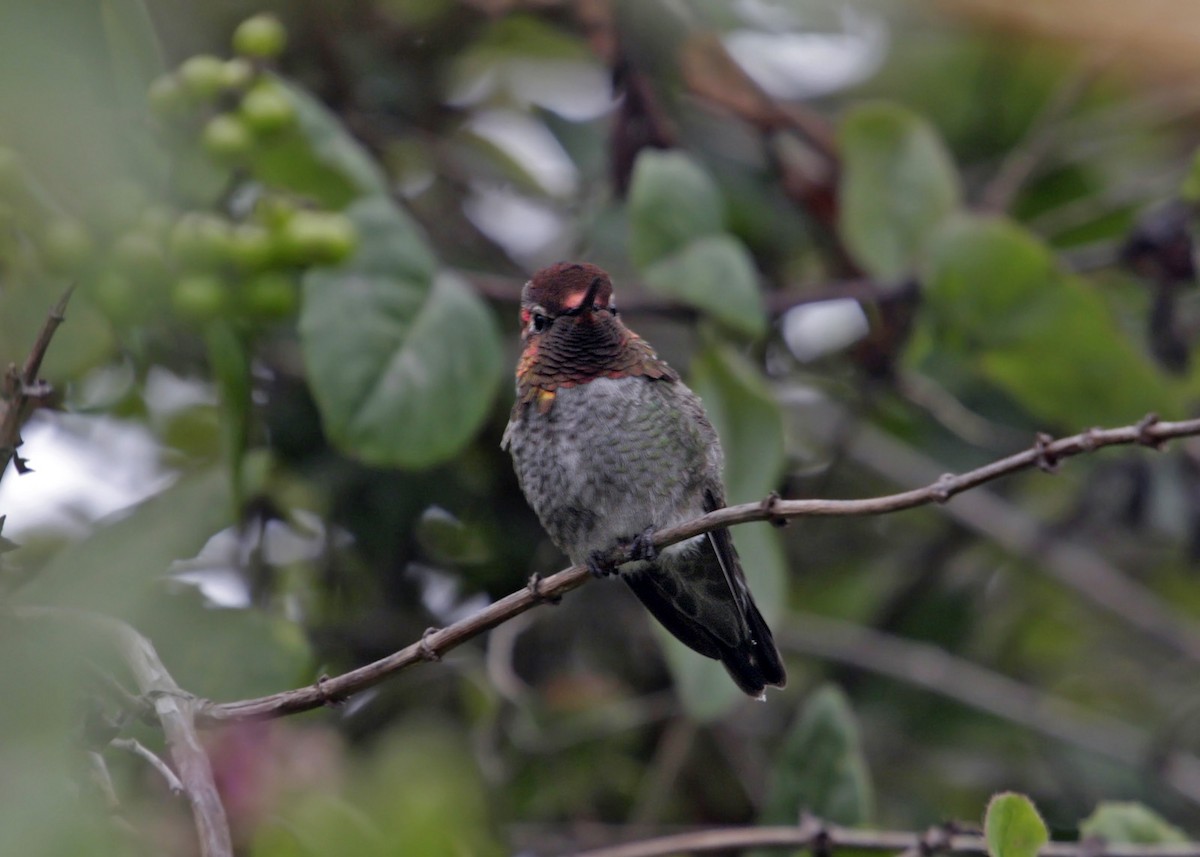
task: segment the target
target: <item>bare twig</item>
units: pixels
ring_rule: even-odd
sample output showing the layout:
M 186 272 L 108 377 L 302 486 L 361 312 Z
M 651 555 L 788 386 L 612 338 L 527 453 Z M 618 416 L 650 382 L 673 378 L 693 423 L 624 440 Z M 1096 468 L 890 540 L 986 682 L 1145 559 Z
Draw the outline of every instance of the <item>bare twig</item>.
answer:
M 71 286 L 62 296 L 49 313 L 23 365 L 19 370 L 14 363 L 7 368 L 0 386 L 4 401 L 0 403 L 0 480 L 6 471 L 9 461 L 15 457 L 19 473 L 23 468 L 23 462 L 16 454 L 21 442 L 20 431 L 23 424 L 37 404 L 47 398 L 51 392 L 50 385 L 38 382 L 38 373 L 53 335 L 65 318 L 66 307 L 73 290 Z
M 840 517 L 878 515 L 926 505 L 946 503 L 953 496 L 1003 476 L 1092 451 L 1106 446 L 1139 444 L 1156 448 L 1171 439 L 1200 435 L 1200 419 L 1161 423 L 1150 415 L 1137 424 L 1111 429 L 1094 429 L 1071 436 L 1035 444 L 1029 449 L 960 475 L 946 474 L 924 487 L 880 497 L 860 500 L 776 500 L 726 507 L 685 523 L 656 532 L 652 543 L 661 548 L 716 529 L 749 522 L 808 517 Z M 404 668 L 438 658 L 464 642 L 540 604 L 583 585 L 589 577 L 586 567 L 574 566 L 542 580 L 537 596 L 526 586 L 466 618 L 447 627 L 424 634 L 421 640 L 377 661 L 308 686 L 253 699 L 227 703 L 197 701 L 196 714 L 199 724 L 269 719 L 309 710 L 340 700 L 375 685 Z M 1171 622 L 1170 634 L 1158 636 L 1200 661 L 1200 643 L 1193 644 L 1194 634 L 1176 637 L 1179 622 Z M 615 551 L 613 560 L 628 559 Z
M 233 851 L 227 818 L 217 790 L 208 757 L 198 738 L 194 720 L 196 699 L 179 687 L 161 662 L 151 642 L 129 625 L 117 619 L 88 611 L 62 607 L 21 606 L 13 609 L 13 614 L 21 618 L 63 620 L 96 628 L 114 641 L 134 677 L 140 692 L 152 701 L 154 711 L 162 725 L 168 749 L 178 772 L 178 778 L 191 805 L 202 857 L 232 857 Z
M 903 831 L 848 829 L 824 824 L 816 819 L 804 818 L 798 826 L 722 828 L 690 832 L 575 853 L 575 857 L 665 857 L 678 854 L 756 848 L 798 849 L 820 844 L 824 850 L 859 850 L 898 853 L 903 852 L 984 855 L 988 853 L 986 843 L 982 835 L 950 832 L 938 837 Z M 1200 857 L 1200 843 L 1148 845 L 1050 842 L 1039 850 L 1040 857 Z
M 183 784 L 167 764 L 159 757 L 135 739 L 115 739 L 109 743 L 115 748 L 125 750 L 142 758 L 152 766 L 164 779 L 173 794 L 183 794 L 185 790 Z
M 948 653 L 937 647 L 805 612 L 776 633 L 777 641 L 786 649 L 845 664 L 920 687 L 980 711 L 997 716 L 1054 739 L 1136 769 L 1153 765 L 1171 787 L 1194 803 L 1200 803 L 1200 758 L 1182 751 L 1159 752 L 1152 735 L 1119 719 L 1086 709 L 1069 700 L 1048 694 Z

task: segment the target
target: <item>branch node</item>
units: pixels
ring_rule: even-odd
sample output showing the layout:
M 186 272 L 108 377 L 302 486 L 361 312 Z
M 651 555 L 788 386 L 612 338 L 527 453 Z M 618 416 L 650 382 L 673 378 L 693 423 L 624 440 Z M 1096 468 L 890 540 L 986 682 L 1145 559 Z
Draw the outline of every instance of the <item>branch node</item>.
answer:
M 326 685 L 332 678 L 327 674 L 322 674 L 316 681 L 315 686 L 320 694 L 323 705 L 332 708 L 337 708 L 344 704 L 348 699 L 348 695 L 327 690 Z
M 1156 436 L 1152 429 L 1160 420 L 1158 414 L 1152 412 L 1147 414 L 1140 420 L 1136 423 L 1135 428 L 1137 432 L 1137 442 L 1141 445 L 1157 450 L 1162 448 L 1164 440 Z
M 945 504 L 953 495 L 953 490 L 956 478 L 956 475 L 952 473 L 943 473 L 931 487 L 930 492 L 932 499 L 939 504 Z
M 1092 427 L 1081 433 L 1080 438 L 1080 449 L 1085 452 L 1092 452 L 1101 445 L 1102 431 L 1101 427 Z
M 429 662 L 437 662 L 441 660 L 441 656 L 433 647 L 429 641 L 430 636 L 439 632 L 442 629 L 435 627 L 429 627 L 424 632 L 419 642 L 419 651 L 422 659 Z
M 761 502 L 760 507 L 763 513 L 767 516 L 767 520 L 773 527 L 780 528 L 786 527 L 790 522 L 787 518 L 777 513 L 777 508 L 781 498 L 779 492 L 772 490 Z
M 541 575 L 535 572 L 529 578 L 527 584 L 527 588 L 533 598 L 537 603 L 555 605 L 561 604 L 562 596 L 551 596 L 545 595 L 542 591 L 542 585 L 543 579 Z
M 1035 437 L 1034 450 L 1036 454 L 1035 463 L 1039 470 L 1049 474 L 1055 474 L 1058 469 L 1059 458 L 1052 448 L 1055 439 L 1047 433 L 1039 432 Z

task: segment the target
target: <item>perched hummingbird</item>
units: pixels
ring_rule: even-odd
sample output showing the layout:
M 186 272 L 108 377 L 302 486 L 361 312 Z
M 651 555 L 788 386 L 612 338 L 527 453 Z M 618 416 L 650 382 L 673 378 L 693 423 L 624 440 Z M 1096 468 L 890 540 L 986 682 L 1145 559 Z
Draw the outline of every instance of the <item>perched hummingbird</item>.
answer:
M 752 598 L 728 529 L 720 529 L 656 551 L 649 538 L 655 530 L 681 523 L 725 505 L 722 449 L 698 397 L 680 380 L 679 375 L 619 319 L 609 275 L 596 265 L 562 262 L 537 272 L 523 289 L 521 314 L 523 349 L 516 372 L 517 398 L 501 444 L 510 450 L 522 490 L 555 544 L 576 564 L 585 564 L 596 577 L 618 573 L 655 617 L 678 639 L 699 653 L 721 661 L 742 691 L 761 699 L 766 685 L 784 686 L 787 677 L 771 633 Z M 617 546 L 627 547 L 634 559 L 615 568 L 604 559 Z

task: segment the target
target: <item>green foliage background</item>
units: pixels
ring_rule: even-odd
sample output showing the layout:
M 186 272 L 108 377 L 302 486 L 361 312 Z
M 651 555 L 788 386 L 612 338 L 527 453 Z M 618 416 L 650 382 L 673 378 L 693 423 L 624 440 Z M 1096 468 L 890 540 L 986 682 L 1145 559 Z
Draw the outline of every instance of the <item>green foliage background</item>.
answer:
M 731 503 L 783 496 L 862 497 L 918 486 L 925 472 L 963 471 L 1028 446 L 1036 435 L 1195 412 L 1197 306 L 1192 259 L 1196 88 L 1175 69 L 1134 69 L 1110 46 L 1061 41 L 917 2 L 858 5 L 891 30 L 883 67 L 858 84 L 790 106 L 822 131 L 757 110 L 766 100 L 713 45 L 745 12 L 726 2 L 555 4 L 382 0 L 266 4 L 288 27 L 282 56 L 229 62 L 229 34 L 260 4 L 113 0 L 16 1 L 0 8 L 0 364 L 22 361 L 46 312 L 69 283 L 78 287 L 43 371 L 81 422 L 111 417 L 151 433 L 170 483 L 127 512 L 73 531 L 30 531 L 0 557 L 0 590 L 6 603 L 74 606 L 119 616 L 151 638 L 182 687 L 222 702 L 305 684 L 389 653 L 564 564 L 525 505 L 499 441 L 509 411 L 519 286 L 538 264 L 583 257 L 612 271 L 628 323 L 654 343 L 703 398 L 725 445 Z M 950 817 L 979 821 L 993 792 L 1017 790 L 992 801 L 987 828 L 995 853 L 1028 854 L 1045 836 L 1093 832 L 1137 842 L 1195 838 L 1200 787 L 1182 785 L 1154 760 L 1197 752 L 1195 663 L 1054 580 L 1054 547 L 1069 545 L 1121 570 L 1197 630 L 1200 468 L 1194 444 L 1106 452 L 984 488 L 1035 534 L 1016 547 L 1000 525 L 925 509 L 881 518 L 747 525 L 734 533 L 754 590 L 786 653 L 791 683 L 762 706 L 742 698 L 722 670 L 656 631 L 623 588 L 598 582 L 332 710 L 205 734 L 240 852 L 249 855 L 547 853 L 610 838 L 606 827 L 788 822 L 809 809 L 839 823 L 920 828 Z M 123 711 L 110 686 L 129 679 L 103 639 L 0 615 L 0 853 L 191 853 L 187 812 L 140 761 L 107 745 L 118 734 L 162 750 L 156 729 Z M 1137 730 L 1146 763 L 1131 766 L 818 651 L 796 632 L 815 614 L 930 645 Z M 510 252 L 471 215 L 481 192 L 501 188 L 554 220 L 560 238 L 534 253 Z M 862 306 L 866 337 L 801 360 L 788 343 L 809 308 L 844 297 Z M 577 173 L 569 187 L 549 184 L 537 163 L 479 130 L 497 110 L 556 143 Z M 592 114 L 554 99 L 547 81 L 606 80 L 616 64 L 623 101 Z M 179 564 L 228 574 L 246 605 L 214 607 Z M 148 393 L 157 372 L 189 380 L 206 394 L 167 412 Z M 19 525 L 33 473 L 5 475 L 2 513 Z M 122 804 L 109 808 L 87 774 L 91 752 L 106 760 Z M 1025 157 L 1029 174 L 1008 188 L 997 184 Z M 31 433 L 63 419 L 39 413 Z M 819 7 L 779 3 L 792 16 Z M 305 548 L 279 551 L 285 533 Z

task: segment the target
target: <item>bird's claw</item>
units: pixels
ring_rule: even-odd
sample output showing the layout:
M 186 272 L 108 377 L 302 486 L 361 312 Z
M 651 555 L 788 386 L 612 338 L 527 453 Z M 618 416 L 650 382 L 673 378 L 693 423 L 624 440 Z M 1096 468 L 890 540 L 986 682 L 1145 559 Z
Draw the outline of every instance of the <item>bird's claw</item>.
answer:
M 543 594 L 541 586 L 543 579 L 540 574 L 534 573 L 529 578 L 527 584 L 527 588 L 535 600 L 540 603 L 546 603 L 556 605 L 560 603 L 563 597 L 559 596 L 550 596 Z
M 607 552 L 603 551 L 594 551 L 587 557 L 586 566 L 590 574 L 594 577 L 599 578 L 603 578 L 611 576 L 617 573 L 617 569 L 616 564 L 609 559 Z
M 658 551 L 652 539 L 655 533 L 655 528 L 651 526 L 631 539 L 628 543 L 628 552 L 631 560 L 652 562 L 658 557 Z

